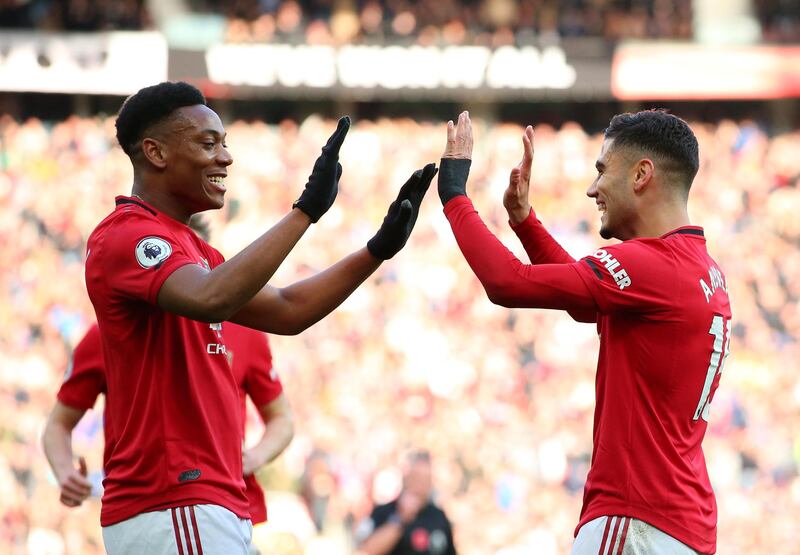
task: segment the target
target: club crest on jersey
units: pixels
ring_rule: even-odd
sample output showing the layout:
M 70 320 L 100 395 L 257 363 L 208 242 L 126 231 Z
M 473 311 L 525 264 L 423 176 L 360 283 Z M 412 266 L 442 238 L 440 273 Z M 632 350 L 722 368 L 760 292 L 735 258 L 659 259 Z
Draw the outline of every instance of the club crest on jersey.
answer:
M 135 251 L 136 258 L 139 265 L 146 269 L 157 267 L 161 265 L 172 253 L 172 248 L 170 244 L 162 238 L 156 237 L 146 237 L 137 244 Z

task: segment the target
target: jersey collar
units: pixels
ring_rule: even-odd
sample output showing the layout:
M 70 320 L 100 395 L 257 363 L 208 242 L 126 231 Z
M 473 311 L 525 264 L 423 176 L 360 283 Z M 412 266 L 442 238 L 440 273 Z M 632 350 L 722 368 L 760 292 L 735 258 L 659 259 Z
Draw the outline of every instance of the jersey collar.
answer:
M 127 204 L 131 204 L 136 205 L 144 209 L 150 213 L 154 216 L 158 215 L 157 211 L 151 206 L 145 202 L 140 199 L 131 197 L 121 196 L 122 195 L 115 197 L 115 203 L 117 207 Z
M 702 227 L 696 226 L 683 226 L 676 229 L 666 233 L 659 238 L 663 239 L 669 237 L 669 236 L 678 234 L 699 236 L 704 238 L 704 231 Z
M 184 229 L 188 227 L 187 225 L 171 217 L 164 213 L 157 211 L 157 209 L 150 204 L 137 197 L 130 197 L 121 195 L 114 198 L 117 207 L 125 205 L 135 205 L 145 210 L 167 226 L 179 229 Z

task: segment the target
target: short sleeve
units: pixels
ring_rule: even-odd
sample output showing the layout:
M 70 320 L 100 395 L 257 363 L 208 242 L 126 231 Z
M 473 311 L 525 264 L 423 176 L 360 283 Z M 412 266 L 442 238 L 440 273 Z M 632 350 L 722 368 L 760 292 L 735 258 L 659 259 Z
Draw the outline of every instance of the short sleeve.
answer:
M 94 325 L 75 348 L 63 381 L 56 398 L 63 404 L 76 409 L 87 410 L 94 406 L 98 396 L 106 391 L 105 371 L 101 340 L 98 326 Z
M 601 313 L 627 312 L 656 313 L 669 309 L 669 285 L 673 280 L 674 267 L 668 254 L 660 252 L 655 246 L 638 241 L 599 248 L 593 254 L 578 261 L 574 265 L 596 302 Z
M 177 268 L 198 262 L 186 252 L 170 230 L 154 217 L 132 214 L 107 234 L 100 252 L 96 256 L 101 259 L 93 262 L 103 264 L 104 276 L 110 290 L 125 297 L 143 300 L 151 304 L 156 304 L 157 296 L 162 284 Z M 91 263 L 89 257 L 87 264 Z
M 276 399 L 283 391 L 279 376 L 273 367 L 271 352 L 266 334 L 260 333 L 254 333 L 247 353 L 248 359 L 248 368 L 244 386 L 247 393 L 258 408 Z

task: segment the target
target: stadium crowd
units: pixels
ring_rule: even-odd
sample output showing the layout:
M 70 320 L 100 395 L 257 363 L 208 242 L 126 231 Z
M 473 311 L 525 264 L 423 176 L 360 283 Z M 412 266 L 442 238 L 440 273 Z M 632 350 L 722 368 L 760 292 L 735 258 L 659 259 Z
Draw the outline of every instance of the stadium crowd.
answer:
M 569 551 L 590 455 L 597 341 L 594 326 L 577 324 L 557 312 L 505 309 L 491 305 L 460 255 L 433 191 L 426 200 L 410 244 L 332 315 L 298 337 L 272 337 L 275 362 L 295 414 L 296 436 L 286 453 L 259 476 L 268 489 L 270 525 L 256 532 L 256 543 L 269 553 L 351 553 L 353 531 L 374 503 L 389 500 L 398 490 L 402 455 L 410 448 L 427 448 L 433 455 L 438 500 L 452 520 L 459 552 L 468 555 L 558 554 Z M 713 403 L 705 450 L 719 505 L 719 554 L 796 553 L 796 516 L 800 511 L 800 219 L 800 131 L 773 136 L 752 122 L 721 121 L 717 124 L 693 124 L 701 145 L 701 167 L 690 201 L 693 222 L 704 226 L 711 251 L 726 272 L 735 323 L 732 352 Z M 113 118 L 72 118 L 54 123 L 0 117 L 0 281 L 0 532 L 0 553 L 90 555 L 103 552 L 96 498 L 73 511 L 61 506 L 38 439 L 74 346 L 94 318 L 82 279 L 85 240 L 119 195 L 130 192 L 131 165 L 114 141 Z M 444 144 L 444 123 L 384 119 L 355 122 L 341 152 L 343 174 L 340 193 L 331 211 L 306 235 L 272 282 L 281 285 L 323 267 L 366 242 L 385 212 L 385 204 L 412 169 L 439 158 Z M 234 164 L 230 169 L 226 208 L 211 214 L 212 242 L 229 257 L 282 216 L 300 191 L 319 148 L 336 122 L 311 117 L 277 124 L 233 122 L 226 127 Z M 541 219 L 574 256 L 584 256 L 600 244 L 595 203 L 585 197 L 602 137 L 569 122 L 560 128 L 536 127 L 533 203 Z M 521 125 L 478 122 L 470 194 L 489 224 L 524 261 L 525 255 L 508 226 L 501 201 L 509 171 L 521 158 Z M 102 420 L 99 405 L 77 427 L 74 444 L 95 475 L 101 466 Z M 255 435 L 259 423 L 254 416 L 249 429 Z
M 280 41 L 335 44 L 356 42 L 373 43 L 412 41 L 422 44 L 481 44 L 486 45 L 525 44 L 533 40 L 556 40 L 560 37 L 602 37 L 609 40 L 653 38 L 660 39 L 692 39 L 693 0 L 573 0 L 556 2 L 549 0 L 368 0 L 186 0 L 185 5 L 195 13 L 220 15 L 227 21 L 227 40 L 235 42 L 263 42 Z M 22 0 L 0 4 L 0 27 L 33 27 L 52 30 L 85 31 L 152 28 L 154 23 L 145 0 Z M 800 41 L 800 8 L 797 3 L 778 0 L 753 0 L 752 11 L 760 24 L 765 42 L 787 43 Z

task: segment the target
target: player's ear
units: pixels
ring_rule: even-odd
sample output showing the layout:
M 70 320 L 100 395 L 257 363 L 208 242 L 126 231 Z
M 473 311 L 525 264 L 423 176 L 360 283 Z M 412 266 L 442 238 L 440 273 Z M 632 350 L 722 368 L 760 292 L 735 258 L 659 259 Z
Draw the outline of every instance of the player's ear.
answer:
M 142 152 L 147 161 L 157 168 L 163 170 L 166 166 L 166 162 L 167 158 L 166 153 L 166 145 L 157 139 L 151 138 L 145 138 L 142 142 Z
M 642 193 L 652 179 L 655 171 L 653 160 L 646 158 L 640 160 L 636 163 L 634 177 L 634 191 L 638 193 Z

